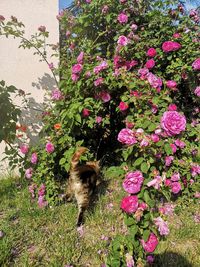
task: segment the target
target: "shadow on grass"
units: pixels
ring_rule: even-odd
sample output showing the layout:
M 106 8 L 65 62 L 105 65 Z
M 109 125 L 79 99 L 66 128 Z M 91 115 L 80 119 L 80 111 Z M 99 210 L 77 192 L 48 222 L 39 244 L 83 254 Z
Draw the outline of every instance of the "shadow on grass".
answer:
M 188 261 L 186 258 L 179 254 L 171 251 L 169 251 L 155 256 L 155 261 L 153 265 L 151 266 L 156 267 L 192 267 L 194 266 L 190 263 Z

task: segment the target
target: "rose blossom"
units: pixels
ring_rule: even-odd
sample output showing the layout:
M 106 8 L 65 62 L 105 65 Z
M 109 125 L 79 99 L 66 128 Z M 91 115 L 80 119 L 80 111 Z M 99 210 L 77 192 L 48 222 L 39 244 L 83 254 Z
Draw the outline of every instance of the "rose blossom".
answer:
M 145 138 L 143 138 L 140 143 L 141 148 L 142 147 L 145 147 L 149 145 L 149 141 Z
M 130 172 L 127 174 L 126 175 L 125 179 L 123 183 L 123 187 L 125 191 L 131 194 L 135 194 L 139 192 L 140 192 L 143 181 L 144 180 L 143 175 L 140 171 L 133 171 L 135 172 Z
M 176 154 L 177 148 L 175 144 L 170 144 L 170 146 L 174 155 L 175 152 Z
M 133 23 L 131 26 L 132 31 L 136 31 L 138 28 L 138 26 L 137 25 Z
M 196 70 L 200 70 L 200 58 L 197 58 L 192 64 L 193 69 Z
M 194 92 L 194 94 L 198 96 L 199 98 L 200 96 L 200 86 L 196 87 L 196 88 Z
M 151 140 L 155 143 L 159 142 L 160 139 L 158 135 L 154 134 L 151 134 Z
M 154 188 L 158 190 L 158 188 L 159 190 L 162 183 L 162 177 L 157 175 L 154 179 L 147 183 L 148 188 L 149 187 L 153 186 Z
M 174 159 L 174 157 L 172 156 L 166 156 L 165 159 L 165 166 L 169 167 Z
M 176 111 L 177 110 L 177 106 L 174 104 L 170 104 L 168 107 L 168 111 Z
M 38 159 L 37 155 L 38 154 L 34 152 L 31 156 L 31 163 L 36 164 Z
M 80 52 L 79 56 L 78 54 L 77 60 L 78 64 L 82 64 L 84 59 L 84 52 Z
M 192 177 L 194 177 L 200 174 L 200 165 L 196 165 L 198 164 L 194 165 L 194 163 L 191 167 L 191 173 Z
M 153 263 L 155 259 L 153 255 L 148 255 L 147 258 L 148 265 L 149 263 L 150 265 L 153 264 Z
M 40 32 L 45 32 L 46 31 L 46 27 L 44 26 L 39 26 L 38 29 Z
M 137 140 L 136 140 L 134 132 L 130 129 L 125 128 L 123 129 L 119 132 L 117 140 L 123 144 L 129 145 L 133 145 L 133 144 L 137 143 Z
M 101 116 L 97 116 L 96 119 L 96 123 L 100 124 L 102 121 L 102 117 Z
M 165 203 L 163 206 L 159 207 L 159 211 L 160 213 L 165 215 L 172 216 L 174 211 L 174 205 L 173 205 L 169 203 Z
M 181 34 L 179 33 L 174 33 L 173 36 L 173 38 L 181 38 Z
M 108 5 L 104 5 L 101 11 L 102 11 L 103 14 L 106 14 L 107 13 L 109 9 Z
M 178 194 L 181 190 L 181 184 L 178 182 L 172 182 L 171 185 L 172 192 L 175 194 Z
M 86 108 L 84 108 L 82 112 L 82 113 L 84 117 L 88 117 L 90 114 L 90 110 L 89 110 Z
M 179 134 L 183 131 L 185 130 L 186 126 L 186 120 L 185 116 L 181 114 L 176 111 L 165 111 L 161 119 L 161 125 L 162 127 L 165 131 L 168 136 L 171 136 Z
M 25 171 L 25 175 L 27 179 L 31 179 L 31 178 L 33 174 L 33 168 L 29 168 Z
M 182 141 L 178 139 L 176 141 L 175 139 L 175 144 L 176 146 L 181 148 L 182 149 L 187 145 Z
M 94 82 L 94 84 L 96 87 L 102 84 L 104 80 L 102 77 L 97 78 Z
M 154 219 L 155 224 L 158 228 L 158 231 L 161 233 L 159 234 L 165 236 L 169 234 L 169 232 L 170 232 L 168 227 L 167 222 L 166 222 L 160 217 L 158 217 Z
M 156 49 L 152 48 L 149 48 L 147 52 L 147 56 L 151 57 L 155 57 L 157 53 Z
M 143 240 L 141 240 L 141 243 L 143 247 L 146 252 L 151 253 L 155 250 L 158 244 L 158 240 L 155 234 L 153 233 L 151 233 L 147 241 L 146 242 Z
M 54 145 L 50 142 L 49 141 L 46 145 L 46 150 L 48 153 L 52 153 L 54 150 Z
M 145 67 L 145 68 L 150 69 L 151 69 L 155 66 L 155 62 L 154 59 L 150 59 L 146 62 Z
M 177 87 L 177 83 L 176 82 L 172 80 L 168 80 L 167 82 L 166 80 L 166 86 L 171 89 L 175 89 Z
M 118 16 L 118 18 L 117 18 L 120 24 L 124 24 L 128 22 L 128 16 L 126 14 L 122 13 L 121 12 Z
M 151 86 L 156 89 L 160 89 L 162 86 L 162 82 L 161 78 L 157 77 L 157 76 L 150 72 L 147 74 L 147 79 Z
M 121 202 L 121 209 L 125 211 L 127 213 L 133 213 L 137 210 L 138 206 L 138 197 L 136 196 L 127 196 L 123 198 Z
M 167 53 L 168 52 L 179 50 L 181 47 L 181 45 L 177 42 L 171 41 L 167 41 L 163 43 L 162 46 L 162 50 Z
M 62 94 L 60 90 L 58 89 L 53 89 L 51 95 L 51 99 L 54 100 L 58 100 L 62 99 Z
M 180 180 L 180 174 L 178 173 L 174 173 L 171 177 L 171 181 L 176 182 Z
M 123 111 L 127 110 L 129 108 L 128 104 L 124 103 L 126 102 L 121 101 L 118 107 L 119 107 L 120 110 Z
M 127 37 L 122 35 L 122 36 L 119 37 L 117 43 L 119 44 L 117 45 L 126 46 L 128 43 L 128 38 Z
M 126 267 L 134 267 L 135 266 L 135 262 L 134 261 L 133 256 L 128 253 L 125 254 L 126 258 Z
M 39 208 L 42 208 L 47 206 L 48 204 L 48 202 L 44 200 L 44 196 L 39 196 L 38 199 L 38 204 Z
M 148 74 L 149 74 L 149 70 L 146 68 L 142 68 L 138 70 L 138 74 L 140 77 L 140 79 L 145 80 L 146 79 Z
M 99 96 L 104 103 L 105 103 L 110 101 L 111 97 L 109 93 L 105 91 L 103 91 L 99 93 L 98 96 L 98 98 Z
M 72 81 L 74 81 L 74 82 L 78 81 L 79 77 L 79 75 L 72 73 L 71 76 Z
M 164 182 L 165 186 L 169 187 L 169 185 L 170 187 L 172 183 L 170 179 L 166 179 Z
M 23 154 L 27 154 L 29 150 L 29 149 L 28 145 L 24 144 L 23 143 L 20 147 L 20 152 Z
M 78 74 L 82 71 L 83 67 L 83 65 L 81 64 L 76 64 L 72 66 L 72 73 L 74 74 Z

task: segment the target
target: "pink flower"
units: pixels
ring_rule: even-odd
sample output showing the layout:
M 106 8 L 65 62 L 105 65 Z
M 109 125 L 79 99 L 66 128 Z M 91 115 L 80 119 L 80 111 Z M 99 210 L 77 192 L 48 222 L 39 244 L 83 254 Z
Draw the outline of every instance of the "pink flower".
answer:
M 121 12 L 118 16 L 118 18 L 117 18 L 120 24 L 124 24 L 128 22 L 128 16 L 126 14 L 122 13 Z
M 128 253 L 125 254 L 126 258 L 126 267 L 134 267 L 135 266 L 135 262 L 134 261 L 133 256 Z
M 0 16 L 0 21 L 4 21 L 5 19 L 5 17 L 1 15 Z
M 54 145 L 50 142 L 49 141 L 46 145 L 46 150 L 48 153 L 52 153 L 54 150 Z
M 169 203 L 165 203 L 164 205 L 159 208 L 159 212 L 162 214 L 172 216 L 174 211 L 174 205 L 173 205 Z
M 143 179 L 144 181 L 143 174 L 139 171 L 133 171 L 135 172 L 130 172 L 127 174 L 126 175 L 125 179 L 123 183 L 123 187 L 125 191 L 131 194 L 135 194 L 139 192 L 140 192 L 142 184 L 143 184 Z
M 34 152 L 31 156 L 31 162 L 32 164 L 36 164 L 38 160 L 37 153 Z
M 86 2 L 86 3 L 90 4 L 92 0 L 85 0 Z
M 52 63 L 48 64 L 50 70 L 54 70 L 54 65 L 55 64 Z
M 171 183 L 172 184 L 170 179 L 166 179 L 164 182 L 165 186 L 169 187 L 170 185 L 171 187 Z
M 45 194 L 46 187 L 45 184 L 41 184 L 39 189 L 38 192 L 38 196 L 44 196 Z
M 105 91 L 101 91 L 98 95 L 98 98 L 99 96 L 104 103 L 105 103 L 110 101 L 111 97 L 109 93 Z
M 165 131 L 168 136 L 173 136 L 179 134 L 183 131 L 185 130 L 186 126 L 186 120 L 185 116 L 181 114 L 176 111 L 165 111 L 161 119 L 161 125 L 162 127 Z
M 153 263 L 155 259 L 153 255 L 148 255 L 147 258 L 148 265 L 149 263 L 150 265 L 153 264 Z
M 36 184 L 31 184 L 28 188 L 28 190 L 31 194 L 32 199 L 35 198 L 35 189 L 37 188 Z
M 168 52 L 179 50 L 181 47 L 181 45 L 177 42 L 171 41 L 167 41 L 163 43 L 162 46 L 162 50 L 167 53 Z
M 179 33 L 174 33 L 173 36 L 173 38 L 181 38 L 181 34 Z
M 151 140 L 155 143 L 159 142 L 160 138 L 159 136 L 155 134 L 151 134 Z
M 126 46 L 128 43 L 128 38 L 125 36 L 120 36 L 118 39 L 117 43 L 119 44 L 117 45 Z
M 102 121 L 102 117 L 101 116 L 97 116 L 96 119 L 96 123 L 100 124 Z
M 145 68 L 150 69 L 151 69 L 155 66 L 155 62 L 154 59 L 150 59 L 146 62 L 145 67 Z
M 158 244 L 158 240 L 155 234 L 153 233 L 151 233 L 147 241 L 146 242 L 143 240 L 141 240 L 141 243 L 143 247 L 146 252 L 151 253 L 155 250 Z
M 168 107 L 168 111 L 176 111 L 177 110 L 177 106 L 174 104 L 170 104 Z
M 121 2 L 122 4 L 127 2 L 127 0 L 120 0 L 120 4 Z
M 58 89 L 54 89 L 51 94 L 52 101 L 53 100 L 58 100 L 62 99 L 63 96 L 62 95 L 61 91 Z
M 166 222 L 160 217 L 158 217 L 154 219 L 155 224 L 158 228 L 158 230 L 160 233 L 160 235 L 164 236 L 168 235 L 170 231 L 169 230 L 167 223 L 168 222 Z
M 96 74 L 97 74 L 101 71 L 107 69 L 109 67 L 107 62 L 105 61 L 103 61 L 100 63 L 101 64 L 93 68 L 95 69 L 92 71 Z
M 173 153 L 176 153 L 177 149 L 176 145 L 172 144 L 170 144 L 170 148 L 171 147 Z
M 91 72 L 89 71 L 87 71 L 85 75 L 87 79 L 88 78 L 91 77 Z
M 126 102 L 121 101 L 118 107 L 119 107 L 120 111 L 124 111 L 128 109 L 129 108 L 128 104 L 124 103 Z
M 44 26 L 39 26 L 38 29 L 40 32 L 45 32 L 46 31 L 46 27 Z
M 198 96 L 199 98 L 200 96 L 200 86 L 196 87 L 196 88 L 194 92 L 194 94 Z
M 200 70 L 200 58 L 197 58 L 192 64 L 193 69 L 196 70 Z
M 83 64 L 84 56 L 84 52 L 80 52 L 80 53 L 77 58 L 78 65 L 79 64 Z
M 82 112 L 82 113 L 84 117 L 88 117 L 90 114 L 90 110 L 89 110 L 86 108 L 84 108 Z
M 144 138 L 143 138 L 140 143 L 140 146 L 142 147 L 146 147 L 150 144 L 149 143 L 148 139 Z
M 200 192 L 195 192 L 194 197 L 196 198 L 200 198 Z
M 181 184 L 178 182 L 172 182 L 171 185 L 172 192 L 175 194 L 178 194 L 181 190 Z
M 39 196 L 38 199 L 38 204 L 39 208 L 43 208 L 47 206 L 48 204 L 48 202 L 44 200 L 44 196 Z
M 27 179 L 31 179 L 31 178 L 33 174 L 33 168 L 29 168 L 25 171 L 25 175 Z
M 165 159 L 165 166 L 169 167 L 174 159 L 174 157 L 172 156 L 166 156 Z
M 97 78 L 94 82 L 94 84 L 96 87 L 100 85 L 104 82 L 104 80 L 101 76 L 100 78 Z
M 130 129 L 132 129 L 134 127 L 134 123 L 132 122 L 126 121 L 126 127 Z
M 157 77 L 157 76 L 150 72 L 147 74 L 147 79 L 151 86 L 156 89 L 159 88 L 163 87 L 162 86 L 162 82 L 161 78 Z
M 180 174 L 178 173 L 174 173 L 171 177 L 171 181 L 176 182 L 180 180 Z
M 147 183 L 148 188 L 149 187 L 153 186 L 154 188 L 158 190 L 158 188 L 159 190 L 162 183 L 162 177 L 160 176 L 156 176 L 154 179 Z
M 82 71 L 83 67 L 83 65 L 81 64 L 76 64 L 72 66 L 72 73 L 74 74 L 78 74 Z
M 79 76 L 78 74 L 77 74 L 72 73 L 71 76 L 72 81 L 76 82 L 77 80 L 78 82 Z
M 70 37 L 71 33 L 69 30 L 67 31 L 66 32 L 66 36 L 67 38 Z
M 108 5 L 104 5 L 102 9 L 102 13 L 105 14 L 107 13 L 109 9 Z
M 20 152 L 23 154 L 27 154 L 29 150 L 29 149 L 28 145 L 24 144 L 23 143 L 20 147 Z
M 182 141 L 178 139 L 176 141 L 175 139 L 175 144 L 176 146 L 181 148 L 182 149 L 187 145 Z
M 156 49 L 154 48 L 149 48 L 147 52 L 147 56 L 151 57 L 155 57 L 157 53 Z
M 168 80 L 167 82 L 166 80 L 166 86 L 171 89 L 175 89 L 177 87 L 177 83 L 176 82 L 172 80 Z
M 136 31 L 138 28 L 138 26 L 137 25 L 133 23 L 131 26 L 132 31 Z
M 129 145 L 129 146 L 134 144 L 137 143 L 137 140 L 136 140 L 134 132 L 130 129 L 125 128 L 123 129 L 119 132 L 117 140 L 123 144 Z
M 146 79 L 148 74 L 149 74 L 149 70 L 146 68 L 142 68 L 138 70 L 138 74 L 140 77 L 140 79 L 145 80 Z
M 193 164 L 191 167 L 191 173 L 192 177 L 194 177 L 200 174 L 200 165 L 196 164 Z
M 133 213 L 137 210 L 138 206 L 138 197 L 136 196 L 127 196 L 123 198 L 121 202 L 121 209 L 125 211 L 127 213 Z

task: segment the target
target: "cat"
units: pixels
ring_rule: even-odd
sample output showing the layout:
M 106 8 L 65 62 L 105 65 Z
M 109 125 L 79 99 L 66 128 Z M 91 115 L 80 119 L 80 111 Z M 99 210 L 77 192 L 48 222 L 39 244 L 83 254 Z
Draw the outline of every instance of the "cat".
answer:
M 71 162 L 69 180 L 67 189 L 66 196 L 67 201 L 71 201 L 74 195 L 78 205 L 78 214 L 77 221 L 76 225 L 79 227 L 83 222 L 83 215 L 85 211 L 88 207 L 91 199 L 91 195 L 92 195 L 96 187 L 99 182 L 99 178 L 100 168 L 99 161 L 96 161 L 86 162 L 86 164 L 80 165 L 79 162 L 81 155 L 83 155 L 88 149 L 84 147 L 79 147 L 72 157 Z

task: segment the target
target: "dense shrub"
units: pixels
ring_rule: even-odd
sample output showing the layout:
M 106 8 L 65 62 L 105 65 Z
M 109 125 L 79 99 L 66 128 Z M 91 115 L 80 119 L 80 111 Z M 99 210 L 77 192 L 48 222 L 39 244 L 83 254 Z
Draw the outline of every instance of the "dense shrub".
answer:
M 51 204 L 57 200 L 58 188 L 58 180 L 69 171 L 70 159 L 77 146 L 83 145 L 90 148 L 87 158 L 101 158 L 107 154 L 107 165 L 119 166 L 109 169 L 124 175 L 122 186 L 127 194 L 121 202 L 121 208 L 124 213 L 125 222 L 130 231 L 126 236 L 119 236 L 112 242 L 110 254 L 107 260 L 107 266 L 135 266 L 144 266 L 146 259 L 150 264 L 153 260 L 152 254 L 159 243 L 159 239 L 169 233 L 166 217 L 173 209 L 167 202 L 178 197 L 191 198 L 200 196 L 199 180 L 200 168 L 198 164 L 198 129 L 199 97 L 198 74 L 200 69 L 198 25 L 199 19 L 196 11 L 191 11 L 189 15 L 184 11 L 184 7 L 174 1 L 146 1 L 93 0 L 91 1 L 77 1 L 70 10 L 62 11 L 58 16 L 62 34 L 60 62 L 58 69 L 55 73 L 59 73 L 60 77 L 59 87 L 53 90 L 51 96 L 53 107 L 46 110 L 43 117 L 44 125 L 41 134 L 41 143 L 36 147 L 28 147 L 26 143 L 20 148 L 25 157 L 24 165 L 25 175 L 31 182 L 30 190 L 32 197 L 36 198 L 40 207 Z

